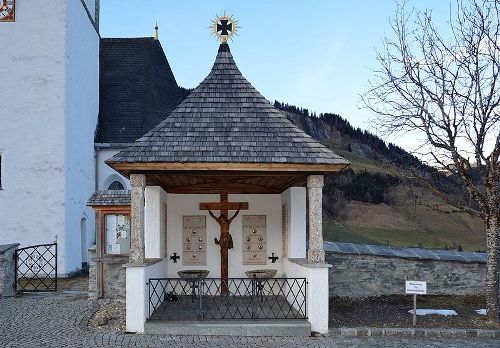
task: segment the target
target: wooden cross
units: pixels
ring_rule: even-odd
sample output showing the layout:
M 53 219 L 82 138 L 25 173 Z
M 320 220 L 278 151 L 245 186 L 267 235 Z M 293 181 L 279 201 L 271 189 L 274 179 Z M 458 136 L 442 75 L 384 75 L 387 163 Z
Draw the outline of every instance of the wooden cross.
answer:
M 230 224 L 234 220 L 241 210 L 248 210 L 248 202 L 228 202 L 228 193 L 220 193 L 220 202 L 216 203 L 200 203 L 200 210 L 208 210 L 211 217 L 217 221 L 220 226 L 220 239 L 214 238 L 215 243 L 220 246 L 221 262 L 221 277 L 222 281 L 221 286 L 221 293 L 224 294 L 228 292 L 228 250 L 233 248 L 233 244 L 232 237 L 229 232 Z M 220 210 L 220 214 L 217 218 L 212 212 L 212 210 Z M 230 219 L 228 212 L 230 210 L 236 210 L 236 212 Z

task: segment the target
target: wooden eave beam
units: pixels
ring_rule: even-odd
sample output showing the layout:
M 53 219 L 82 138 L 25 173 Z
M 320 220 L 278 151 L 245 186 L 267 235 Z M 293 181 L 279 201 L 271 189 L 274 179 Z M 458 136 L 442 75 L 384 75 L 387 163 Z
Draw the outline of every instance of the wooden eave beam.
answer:
M 247 183 L 239 181 L 248 179 L 245 177 L 241 177 L 233 178 L 223 177 L 223 179 L 218 179 L 198 177 L 201 180 L 207 180 L 203 182 L 181 185 L 169 184 L 165 182 L 161 183 L 167 187 L 173 189 L 180 190 L 193 188 L 198 189 L 213 188 L 215 187 L 223 191 L 225 187 L 229 189 L 232 188 L 244 189 L 246 188 L 250 189 L 263 190 L 276 190 L 278 186 L 271 186 L 263 184 Z M 260 179 L 265 179 L 265 176 L 256 177 Z M 296 176 L 291 177 L 294 181 L 297 179 Z M 290 180 L 286 181 L 289 182 Z
M 221 186 L 212 186 L 194 185 L 190 187 L 183 187 L 181 188 L 173 186 L 169 187 L 164 187 L 165 190 L 170 193 L 194 194 L 215 193 L 219 193 L 223 191 L 233 194 L 249 194 L 254 193 L 258 194 L 263 193 L 277 194 L 282 192 L 283 190 L 279 188 L 269 188 L 246 186 L 241 186 L 243 185 L 227 187 Z
M 118 211 L 129 212 L 129 214 L 131 210 L 131 206 L 129 205 L 88 205 L 91 207 L 97 212 L 101 211 L 105 212 L 107 211 L 114 212 Z
M 128 177 L 132 172 L 137 173 L 142 173 L 146 174 L 150 171 L 243 171 L 268 172 L 272 171 L 291 172 L 300 172 L 320 174 L 327 174 L 341 170 L 347 167 L 349 163 L 331 164 L 312 164 L 272 163 L 119 163 L 107 162 L 111 167 Z

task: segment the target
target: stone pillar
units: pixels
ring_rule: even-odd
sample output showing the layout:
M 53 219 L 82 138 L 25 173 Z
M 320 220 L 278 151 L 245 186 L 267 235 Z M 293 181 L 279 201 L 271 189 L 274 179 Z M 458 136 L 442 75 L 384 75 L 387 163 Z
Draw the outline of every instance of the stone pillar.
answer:
M 322 221 L 322 190 L 324 183 L 323 175 L 312 175 L 307 178 L 308 208 L 309 244 L 308 253 L 308 261 L 315 263 L 325 263 L 325 252 L 323 248 Z
M 131 229 L 130 233 L 131 243 L 130 255 L 129 259 L 130 263 L 144 263 L 145 253 L 144 233 L 145 195 L 146 177 L 142 174 L 130 174 L 130 183 L 132 188 L 131 197 Z
M 16 274 L 14 254 L 19 244 L 15 242 L 15 244 L 0 245 L 0 297 L 4 297 L 13 296 L 16 294 L 16 287 L 15 280 Z

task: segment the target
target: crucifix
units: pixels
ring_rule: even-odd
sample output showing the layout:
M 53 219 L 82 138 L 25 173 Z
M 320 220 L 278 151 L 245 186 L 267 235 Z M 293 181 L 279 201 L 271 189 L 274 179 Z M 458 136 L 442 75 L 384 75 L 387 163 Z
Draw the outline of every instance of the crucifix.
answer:
M 220 239 L 214 238 L 215 243 L 220 246 L 221 262 L 221 277 L 222 281 L 221 286 L 221 293 L 224 294 L 228 292 L 228 286 L 227 282 L 228 278 L 228 250 L 233 248 L 233 241 L 229 231 L 231 222 L 234 220 L 241 210 L 248 210 L 248 202 L 228 202 L 228 193 L 220 193 L 220 202 L 214 203 L 200 203 L 200 210 L 208 210 L 210 215 L 220 226 Z M 220 214 L 217 218 L 211 210 L 220 210 Z M 229 210 L 237 210 L 230 219 L 229 217 Z

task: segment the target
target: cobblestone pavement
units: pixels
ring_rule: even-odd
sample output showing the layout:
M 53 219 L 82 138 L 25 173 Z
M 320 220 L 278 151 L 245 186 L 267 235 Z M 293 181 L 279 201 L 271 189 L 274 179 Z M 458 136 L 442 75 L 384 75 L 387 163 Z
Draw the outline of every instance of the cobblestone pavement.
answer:
M 0 347 L 139 347 L 284 347 L 384 347 L 388 348 L 397 347 L 496 347 L 500 347 L 500 340 L 483 338 L 437 339 L 390 337 L 349 337 L 287 338 L 276 338 L 264 337 L 254 338 L 223 336 L 223 337 L 138 335 L 113 332 L 105 332 L 89 329 L 87 325 L 88 320 L 97 307 L 95 303 L 76 297 L 39 297 L 31 295 L 14 298 L 0 299 Z

